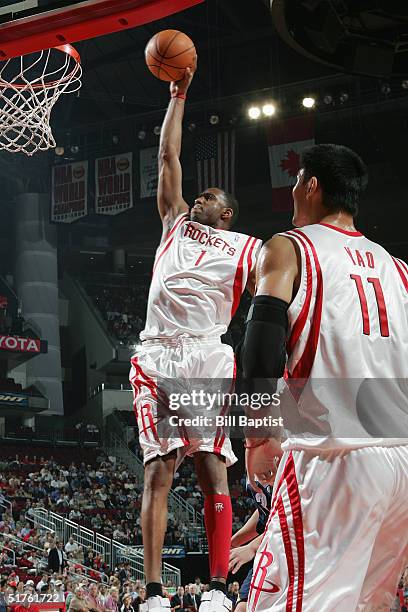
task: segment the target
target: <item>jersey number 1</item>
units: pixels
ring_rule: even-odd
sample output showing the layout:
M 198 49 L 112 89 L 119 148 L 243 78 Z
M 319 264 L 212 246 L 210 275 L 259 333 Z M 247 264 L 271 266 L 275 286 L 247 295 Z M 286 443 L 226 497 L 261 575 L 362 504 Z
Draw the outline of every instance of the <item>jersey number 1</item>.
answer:
M 201 261 L 203 258 L 206 252 L 205 250 L 202 250 L 201 253 L 198 258 L 195 264 L 195 266 L 198 266 Z
M 387 310 L 380 280 L 377 278 L 366 278 L 367 282 L 370 283 L 373 287 L 377 305 L 380 327 L 380 332 L 382 337 L 389 337 L 389 328 Z M 366 294 L 361 276 L 353 274 L 350 274 L 351 279 L 355 281 L 359 297 L 363 321 L 363 334 L 370 335 L 370 323 L 367 300 Z

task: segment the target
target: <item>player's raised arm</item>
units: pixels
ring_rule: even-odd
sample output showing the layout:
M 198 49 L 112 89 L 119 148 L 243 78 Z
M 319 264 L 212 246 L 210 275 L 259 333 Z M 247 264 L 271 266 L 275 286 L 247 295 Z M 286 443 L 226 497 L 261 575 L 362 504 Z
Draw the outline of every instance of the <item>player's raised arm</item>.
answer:
M 182 133 L 182 125 L 186 94 L 192 80 L 195 69 L 186 68 L 184 79 L 170 84 L 170 90 L 171 98 L 162 127 L 161 134 L 158 160 L 159 168 L 158 191 L 158 210 L 164 225 L 167 229 L 171 227 L 175 218 L 183 212 L 187 212 L 189 208 L 182 195 L 182 171 L 180 160 Z

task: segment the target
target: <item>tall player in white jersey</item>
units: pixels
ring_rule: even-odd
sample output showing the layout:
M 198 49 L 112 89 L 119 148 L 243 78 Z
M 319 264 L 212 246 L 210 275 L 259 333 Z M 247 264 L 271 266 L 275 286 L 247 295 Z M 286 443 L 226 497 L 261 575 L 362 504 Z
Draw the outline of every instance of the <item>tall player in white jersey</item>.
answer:
M 171 99 L 162 128 L 159 157 L 158 207 L 163 225 L 162 240 L 157 250 L 148 301 L 146 326 L 141 336 L 142 344 L 133 357 L 130 378 L 134 391 L 134 402 L 145 466 L 144 492 L 141 516 L 144 550 L 144 560 L 148 599 L 143 609 L 151 611 L 169 607 L 169 600 L 162 597 L 161 574 L 161 555 L 167 523 L 167 500 L 175 469 L 185 455 L 193 455 L 199 483 L 204 494 L 205 524 L 208 538 L 211 581 L 210 591 L 203 594 L 200 609 L 204 612 L 224 611 L 231 609 L 231 603 L 225 594 L 232 526 L 232 515 L 226 468 L 236 461 L 230 442 L 220 427 L 212 436 L 202 431 L 200 439 L 190 440 L 184 431 L 177 431 L 177 437 L 160 438 L 157 428 L 157 381 L 165 379 L 181 380 L 198 379 L 234 379 L 235 366 L 232 348 L 221 343 L 220 336 L 225 333 L 246 286 L 253 291 L 256 259 L 261 247 L 261 240 L 229 230 L 237 217 L 238 205 L 234 197 L 217 188 L 209 188 L 195 199 L 191 212 L 182 195 L 182 173 L 180 161 L 182 126 L 186 94 L 194 73 L 187 68 L 184 80 L 170 85 Z
M 408 561 L 408 437 L 407 433 L 408 391 L 408 266 L 362 235 L 354 226 L 360 198 L 367 182 L 366 167 L 352 150 L 336 145 L 318 145 L 303 152 L 300 171 L 294 190 L 294 230 L 273 237 L 264 247 L 257 264 L 257 290 L 242 349 L 242 366 L 245 377 L 281 377 L 286 360 L 286 381 L 298 419 L 287 419 L 284 452 L 275 481 L 271 511 L 265 534 L 257 554 L 248 605 L 250 611 L 342 612 L 390 610 L 400 576 Z M 275 453 L 274 444 L 268 439 L 249 441 L 248 465 L 260 474 L 274 468 L 268 461 Z

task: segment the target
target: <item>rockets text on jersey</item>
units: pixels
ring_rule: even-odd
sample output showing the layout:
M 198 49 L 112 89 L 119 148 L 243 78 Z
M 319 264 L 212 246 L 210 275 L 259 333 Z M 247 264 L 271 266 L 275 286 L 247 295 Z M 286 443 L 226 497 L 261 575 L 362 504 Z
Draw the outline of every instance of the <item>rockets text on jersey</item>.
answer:
M 157 250 L 148 301 L 146 326 L 140 337 L 145 340 L 183 336 L 201 337 L 220 336 L 226 332 L 230 321 L 238 306 L 250 273 L 254 268 L 257 256 L 262 244 L 259 239 L 236 232 L 212 228 L 190 220 L 189 215 L 185 214 L 177 218 L 172 229 Z

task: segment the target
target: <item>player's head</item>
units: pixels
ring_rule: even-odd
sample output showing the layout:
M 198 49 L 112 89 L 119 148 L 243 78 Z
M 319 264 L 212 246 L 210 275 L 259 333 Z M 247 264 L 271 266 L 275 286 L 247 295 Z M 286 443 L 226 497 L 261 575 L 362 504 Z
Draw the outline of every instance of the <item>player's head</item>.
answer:
M 191 210 L 191 220 L 213 227 L 229 229 L 233 226 L 237 219 L 239 211 L 238 201 L 230 194 L 221 189 L 215 188 L 208 188 L 197 197 Z
M 344 146 L 332 144 L 320 144 L 305 149 L 301 155 L 301 162 L 296 184 L 293 189 L 294 207 L 293 224 L 298 227 L 318 222 L 320 218 L 332 213 L 342 212 L 353 217 L 357 216 L 361 196 L 367 186 L 368 178 L 367 168 L 361 158 L 352 150 Z

